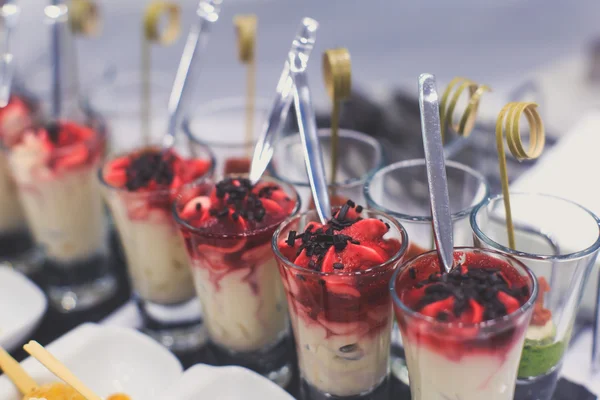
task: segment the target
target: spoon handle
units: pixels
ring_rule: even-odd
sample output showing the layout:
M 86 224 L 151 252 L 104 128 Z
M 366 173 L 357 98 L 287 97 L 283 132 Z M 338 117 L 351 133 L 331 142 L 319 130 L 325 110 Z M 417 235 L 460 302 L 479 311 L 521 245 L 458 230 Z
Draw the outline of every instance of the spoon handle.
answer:
M 430 196 L 433 224 L 434 238 L 440 261 L 447 273 L 452 269 L 453 261 L 453 229 L 450 206 L 443 146 L 442 142 L 438 95 L 434 76 L 430 74 L 422 74 L 419 78 L 419 103 L 421 114 L 421 121 Z
M 12 1 L 6 1 L 0 9 L 0 14 L 3 24 L 3 29 L 2 52 L 0 56 L 0 107 L 5 107 L 9 103 L 14 72 L 14 56 L 12 50 L 13 35 L 12 34 L 18 22 L 20 12 L 20 8 Z
M 249 177 L 252 183 L 256 183 L 264 173 L 270 162 L 274 152 L 274 143 L 276 138 L 279 134 L 286 120 L 291 105 L 294 100 L 294 82 L 290 73 L 290 59 L 301 55 L 307 63 L 308 62 L 316 40 L 316 32 L 318 28 L 318 23 L 314 20 L 310 18 L 303 18 L 299 29 L 293 41 L 277 85 L 275 98 L 268 116 L 262 128 L 262 132 L 257 141 L 252 160 Z
M 297 115 L 300 134 L 304 150 L 306 168 L 317 212 L 322 223 L 325 224 L 331 217 L 331 207 L 325 170 L 322 153 L 319 141 L 315 115 L 306 73 L 306 60 L 300 55 L 295 56 L 291 55 L 290 60 L 290 70 L 295 83 L 294 102 Z
M 168 104 L 168 113 L 169 117 L 167 133 L 164 140 L 163 147 L 168 148 L 174 144 L 174 139 L 182 112 L 184 108 L 189 102 L 191 76 L 197 73 L 201 65 L 202 55 L 206 49 L 212 25 L 219 19 L 222 0 L 201 0 L 198 5 L 196 13 L 198 18 L 197 22 L 192 26 L 186 42 L 176 75 Z

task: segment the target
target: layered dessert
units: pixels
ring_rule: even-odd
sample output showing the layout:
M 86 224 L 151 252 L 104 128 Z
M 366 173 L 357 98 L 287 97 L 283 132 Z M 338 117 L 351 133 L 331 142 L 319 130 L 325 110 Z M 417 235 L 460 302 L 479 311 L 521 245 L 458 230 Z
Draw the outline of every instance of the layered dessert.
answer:
M 393 282 L 393 289 L 396 295 L 396 314 L 402 334 L 409 374 L 412 400 L 441 400 L 450 399 L 473 400 L 512 400 L 526 330 L 533 311 L 533 301 L 538 290 L 533 277 L 525 267 L 496 254 L 470 250 L 455 250 L 454 267 L 450 273 L 441 273 L 437 253 L 433 252 L 425 254 L 406 264 Z
M 0 153 L 0 235 L 8 234 L 22 230 L 24 230 L 26 225 L 25 218 L 18 196 L 17 187 L 11 174 L 7 159 L 4 153 Z M 0 137 L 4 143 L 9 144 L 14 140 L 14 136 L 20 132 L 27 126 L 31 124 L 32 114 L 31 108 L 26 102 L 19 98 L 13 96 L 7 106 L 0 109 Z
M 333 218 L 324 225 L 319 223 L 315 212 L 310 212 L 292 220 L 280 230 L 277 239 L 277 251 L 281 258 L 279 266 L 282 280 L 286 290 L 292 323 L 294 329 L 300 368 L 302 377 L 309 386 L 327 395 L 344 397 L 367 394 L 376 389 L 387 377 L 390 348 L 390 333 L 393 317 L 388 283 L 394 270 L 400 263 L 403 249 L 399 240 L 401 227 L 383 214 L 363 210 L 361 206 L 349 200 L 335 213 Z
M 264 352 L 281 342 L 288 335 L 288 317 L 285 296 L 271 248 L 271 240 L 276 227 L 285 219 L 296 212 L 298 207 L 297 195 L 291 187 L 266 177 L 254 185 L 247 178 L 229 177 L 216 183 L 206 182 L 184 188 L 176 204 L 175 213 L 184 237 L 191 261 L 195 285 L 202 304 L 205 316 L 204 320 L 212 342 L 221 348 L 234 353 L 247 353 Z
M 105 233 L 103 207 L 94 173 L 99 164 L 104 148 L 104 137 L 93 129 L 70 121 L 57 121 L 38 127 L 27 128 L 10 141 L 5 142 L 9 149 L 8 159 L 29 227 L 37 243 L 42 246 L 48 259 L 52 261 L 58 266 L 64 267 L 90 258 L 105 252 Z
M 110 208 L 121 239 L 127 261 L 128 269 L 134 290 L 143 300 L 162 305 L 179 304 L 194 297 L 194 288 L 184 243 L 180 236 L 172 215 L 172 204 L 177 191 L 182 185 L 210 174 L 212 167 L 210 160 L 191 158 L 185 158 L 172 149 L 165 152 L 155 146 L 135 151 L 108 161 L 102 169 L 102 181 L 106 184 L 104 193 Z

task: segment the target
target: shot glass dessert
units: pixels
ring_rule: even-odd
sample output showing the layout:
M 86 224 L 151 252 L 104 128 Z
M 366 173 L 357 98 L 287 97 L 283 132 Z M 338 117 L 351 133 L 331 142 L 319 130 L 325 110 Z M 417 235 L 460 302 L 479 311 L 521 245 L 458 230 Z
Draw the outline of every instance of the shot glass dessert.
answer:
M 229 98 L 222 98 L 198 105 L 195 111 L 190 113 L 190 117 L 183 122 L 183 128 L 191 138 L 204 142 L 209 146 L 215 155 L 216 162 L 215 167 L 215 176 L 221 177 L 231 174 L 249 174 L 251 159 L 253 154 L 256 138 L 268 114 L 271 104 L 268 99 L 259 98 L 255 102 L 254 114 L 252 120 L 253 137 L 249 140 L 245 135 L 247 122 L 246 107 L 246 99 L 242 97 L 233 97 Z
M 533 316 L 526 332 L 526 338 L 519 368 L 514 400 L 548 400 L 552 398 L 561 369 L 563 359 L 573 332 L 574 324 L 585 286 L 589 279 L 600 249 L 600 219 L 584 207 L 565 199 L 549 195 L 529 193 L 511 193 L 510 199 L 515 238 L 515 248 L 509 248 L 503 195 L 492 197 L 475 209 L 470 217 L 476 246 L 497 251 L 519 260 L 535 273 L 539 286 L 539 295 L 533 311 Z
M 375 139 L 363 133 L 340 128 L 338 142 L 338 166 L 335 184 L 329 184 L 331 204 L 335 206 L 341 206 L 346 203 L 349 198 L 364 205 L 363 187 L 369 176 L 379 169 L 383 164 L 383 153 L 380 143 Z M 294 185 L 300 196 L 305 210 L 315 209 L 305 165 L 303 148 L 299 134 L 292 134 L 280 140 L 274 150 L 273 158 L 269 170 L 273 176 L 287 183 Z M 323 154 L 323 159 L 328 182 L 331 182 L 331 129 L 320 129 L 318 135 Z
M 255 186 L 245 177 L 230 177 L 217 182 L 209 179 L 183 186 L 175 203 L 174 214 L 183 235 L 191 262 L 195 285 L 203 306 L 206 327 L 215 350 L 223 363 L 241 365 L 261 373 L 282 386 L 286 385 L 290 378 L 289 321 L 284 293 L 271 247 L 271 239 L 276 228 L 283 220 L 296 213 L 299 207 L 299 201 L 295 190 L 290 186 L 268 177 L 261 179 Z
M 449 273 L 441 272 L 438 254 L 434 251 L 425 253 L 405 263 L 394 275 L 390 284 L 396 315 L 403 337 L 410 381 L 412 400 L 443 400 L 450 399 L 473 400 L 512 400 L 517 372 L 527 328 L 531 318 L 538 289 L 534 274 L 520 262 L 495 252 L 470 248 L 456 248 L 454 252 L 454 269 Z
M 370 177 L 364 187 L 364 195 L 369 207 L 384 212 L 398 220 L 407 231 L 410 239 L 406 259 L 413 258 L 434 248 L 431 212 L 425 159 L 414 159 L 398 162 L 384 167 Z M 485 177 L 476 171 L 464 165 L 451 161 L 446 161 L 446 171 L 448 183 L 454 242 L 456 246 L 473 246 L 473 238 L 469 217 L 473 209 L 489 197 L 489 188 Z M 402 347 L 402 338 L 398 329 L 394 328 L 392 332 L 392 354 L 391 359 L 392 373 L 399 379 L 408 385 L 408 373 Z
M 213 162 L 212 155 L 206 146 L 183 139 L 168 151 L 164 151 L 158 146 L 139 147 L 109 159 L 99 171 L 99 178 L 103 186 L 103 193 L 111 211 L 121 242 L 136 303 L 143 319 L 145 332 L 167 347 L 175 351 L 186 351 L 200 347 L 206 342 L 206 335 L 200 320 L 200 308 L 195 293 L 184 242 L 180 236 L 172 215 L 172 204 L 178 190 L 184 184 L 212 174 Z
M 17 185 L 14 180 L 4 151 L 0 156 L 0 259 L 9 262 L 24 273 L 32 273 L 40 265 L 33 260 L 36 252 L 27 227 L 25 216 L 18 197 Z M 11 143 L 24 128 L 32 124 L 34 117 L 34 110 L 32 105 L 23 98 L 14 95 L 7 106 L 0 109 L 0 138 L 3 143 Z
M 388 286 L 392 274 L 402 261 L 408 244 L 407 235 L 403 227 L 390 217 L 377 211 L 365 210 L 351 201 L 334 212 L 334 217 L 324 225 L 320 223 L 316 211 L 310 211 L 288 220 L 278 229 L 273 238 L 273 249 L 276 255 L 282 280 L 285 288 L 296 342 L 303 391 L 306 399 L 337 398 L 367 398 L 387 392 L 387 379 L 389 370 L 390 334 L 393 319 L 391 299 Z
M 29 127 L 23 130 L 10 141 L 5 141 L 7 156 L 29 227 L 36 242 L 45 254 L 45 274 L 48 278 L 47 291 L 52 304 L 61 311 L 67 312 L 80 310 L 94 306 L 111 297 L 116 288 L 116 281 L 106 261 L 107 251 L 107 239 L 103 206 L 98 184 L 94 176 L 104 152 L 105 134 L 101 120 L 90 118 L 85 124 L 63 119 Z

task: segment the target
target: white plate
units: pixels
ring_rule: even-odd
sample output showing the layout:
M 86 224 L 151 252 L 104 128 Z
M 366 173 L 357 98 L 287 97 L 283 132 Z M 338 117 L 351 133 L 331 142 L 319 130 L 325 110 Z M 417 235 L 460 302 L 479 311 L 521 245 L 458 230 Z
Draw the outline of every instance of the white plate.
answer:
M 183 369 L 176 357 L 155 341 L 133 329 L 103 326 L 92 324 L 83 324 L 47 346 L 48 350 L 69 368 L 74 374 L 99 395 L 104 397 L 119 392 L 125 393 L 135 400 L 154 399 L 181 377 Z M 28 358 L 21 364 L 39 384 L 56 382 L 57 378 L 36 360 Z M 0 400 L 21 400 L 22 398 L 8 379 L 4 375 L 0 379 Z
M 221 400 L 237 400 L 241 399 L 248 400 L 294 400 L 294 398 L 274 383 L 256 373 L 244 368 L 234 366 L 218 367 L 198 364 L 186 371 L 180 380 L 164 393 L 160 400 L 196 400 L 200 399 Z
M 9 267 L 0 265 L 0 345 L 9 351 L 13 350 L 25 342 L 40 322 L 47 308 L 47 301 L 45 295 L 38 287 L 22 274 Z

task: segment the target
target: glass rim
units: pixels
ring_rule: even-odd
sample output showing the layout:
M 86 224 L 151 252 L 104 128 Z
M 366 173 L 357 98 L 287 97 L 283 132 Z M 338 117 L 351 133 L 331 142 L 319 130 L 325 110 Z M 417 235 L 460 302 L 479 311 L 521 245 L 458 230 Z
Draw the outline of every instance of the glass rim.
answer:
M 344 181 L 333 183 L 328 183 L 328 188 L 348 188 L 362 183 L 364 185 L 368 180 L 370 176 L 380 170 L 383 164 L 383 150 L 380 142 L 376 139 L 362 132 L 350 129 L 338 129 L 338 138 L 349 138 L 354 139 L 368 143 L 375 151 L 375 165 L 360 178 L 351 178 Z M 274 176 L 283 181 L 299 187 L 306 188 L 310 187 L 309 181 L 297 181 L 284 178 L 279 174 L 273 166 L 273 161 L 270 161 L 268 168 L 269 172 Z M 300 140 L 298 131 L 277 141 L 275 150 L 287 141 L 295 140 Z M 330 137 L 331 128 L 318 128 L 318 135 L 319 139 L 323 137 L 328 138 Z
M 487 199 L 476 207 L 470 215 L 470 223 L 473 233 L 481 240 L 498 251 L 517 257 L 521 257 L 534 260 L 570 260 L 582 258 L 594 253 L 600 248 L 600 218 L 584 206 L 567 199 L 553 195 L 534 192 L 511 192 L 510 196 L 533 196 L 552 199 L 564 202 L 576 207 L 588 214 L 594 221 L 598 228 L 598 235 L 594 243 L 582 250 L 566 254 L 552 255 L 544 255 L 514 250 L 493 240 L 484 233 L 477 222 L 477 216 L 482 209 L 493 202 L 501 200 L 504 198 L 503 194 L 496 195 Z
M 401 246 L 397 253 L 384 262 L 371 267 L 365 270 L 352 271 L 348 272 L 327 272 L 317 271 L 302 267 L 295 264 L 283 255 L 278 248 L 278 238 L 283 231 L 293 222 L 307 216 L 312 213 L 317 214 L 317 210 L 311 210 L 289 217 L 279 225 L 272 238 L 271 243 L 271 247 L 277 260 L 284 263 L 285 266 L 293 270 L 312 275 L 324 277 L 331 276 L 358 276 L 367 275 L 377 272 L 385 267 L 400 261 L 405 254 L 408 247 L 408 234 L 403 226 L 392 217 L 378 210 L 368 209 L 362 210 L 371 213 L 376 217 L 384 217 L 389 220 L 390 224 L 396 228 L 400 233 L 401 237 Z M 341 208 L 339 207 L 333 207 L 334 210 Z M 399 265 L 396 269 L 400 269 Z
M 389 284 L 389 289 L 391 293 L 393 304 L 401 308 L 401 310 L 412 318 L 448 328 L 473 328 L 475 327 L 485 329 L 493 328 L 495 326 L 505 324 L 525 314 L 534 305 L 538 295 L 538 285 L 536 276 L 524 263 L 512 257 L 495 250 L 486 249 L 464 246 L 454 247 L 453 251 L 473 251 L 491 254 L 505 260 L 515 263 L 526 272 L 532 283 L 531 293 L 528 300 L 521 305 L 518 309 L 509 314 L 490 320 L 484 321 L 477 323 L 447 322 L 439 321 L 433 317 L 427 316 L 411 309 L 401 301 L 395 289 L 397 280 L 400 274 L 419 260 L 426 257 L 437 256 L 437 250 L 432 250 L 421 254 L 407 261 L 399 268 L 395 271 Z
M 394 217 L 406 222 L 428 223 L 432 222 L 432 216 L 413 216 L 395 211 L 381 205 L 373 199 L 371 194 L 370 185 L 374 178 L 395 169 L 419 166 L 425 166 L 425 158 L 419 158 L 396 162 L 379 169 L 369 176 L 363 187 L 363 193 L 368 205 L 373 205 L 373 208 L 380 210 Z M 456 220 L 461 219 L 471 214 L 473 210 L 490 197 L 490 190 L 488 182 L 484 175 L 476 171 L 468 166 L 458 162 L 450 160 L 445 160 L 446 168 L 459 170 L 471 175 L 477 179 L 483 186 L 485 191 L 481 199 L 475 204 L 451 214 L 452 220 Z
M 156 147 L 160 150 L 160 144 L 151 145 L 136 147 L 130 150 L 114 154 L 106 158 L 98 168 L 97 173 L 98 179 L 101 184 L 111 190 L 122 193 L 128 193 L 132 195 L 144 196 L 160 194 L 174 194 L 180 189 L 164 188 L 141 192 L 127 190 L 125 187 L 117 187 L 107 182 L 104 177 L 103 171 L 104 167 L 108 165 L 108 163 L 119 157 L 122 157 L 132 153 L 143 149 Z M 199 141 L 195 141 L 194 144 L 201 146 L 207 154 L 210 163 L 210 167 L 206 173 L 197 179 L 203 179 L 214 174 L 216 161 L 213 153 L 209 146 Z
M 195 119 L 225 111 L 238 110 L 245 112 L 246 104 L 246 98 L 241 96 L 231 96 L 229 97 L 223 97 L 208 101 L 203 102 L 196 105 L 195 110 L 201 110 L 191 112 L 184 116 L 181 123 L 182 129 L 187 136 L 196 138 L 192 125 Z M 241 142 L 224 142 L 216 140 L 195 138 L 195 140 L 203 141 L 212 147 L 220 148 L 223 147 L 240 149 L 253 148 L 258 139 L 256 138 L 251 142 L 246 142 L 244 137 L 240 134 Z M 258 96 L 255 100 L 255 116 L 261 110 L 270 111 L 271 101 L 265 97 Z
M 277 222 L 261 228 L 246 232 L 240 233 L 223 233 L 215 234 L 191 225 L 181 218 L 177 209 L 182 192 L 187 188 L 196 187 L 208 181 L 214 185 L 220 180 L 225 178 L 215 179 L 213 176 L 205 176 L 183 185 L 177 191 L 177 195 L 171 206 L 172 213 L 174 221 L 194 234 L 200 235 L 211 238 L 228 239 L 252 237 L 267 232 L 275 227 L 279 226 L 282 222 Z M 267 176 L 262 176 L 259 182 L 269 181 L 280 185 L 291 191 L 295 197 L 296 202 L 293 210 L 286 220 L 297 215 L 301 205 L 301 200 L 299 195 L 294 187 L 273 177 Z M 231 177 L 236 178 L 248 176 L 248 174 L 229 174 L 224 177 Z

